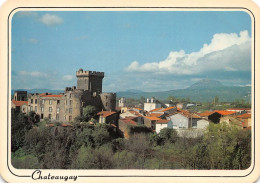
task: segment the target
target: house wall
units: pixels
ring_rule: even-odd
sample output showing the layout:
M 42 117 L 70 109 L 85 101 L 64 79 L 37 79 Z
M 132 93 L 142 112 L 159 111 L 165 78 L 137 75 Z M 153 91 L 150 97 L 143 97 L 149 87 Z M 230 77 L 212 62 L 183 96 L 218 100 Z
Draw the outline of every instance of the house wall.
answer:
M 208 127 L 209 123 L 210 122 L 204 119 L 200 119 L 202 120 L 198 120 L 197 123 L 197 129 L 206 129 Z
M 120 118 L 130 117 L 134 116 L 132 117 L 138 117 L 136 115 L 128 111 L 125 112 L 120 114 Z
M 167 120 L 171 120 L 173 127 L 173 129 L 185 128 L 189 128 L 189 122 L 188 118 L 180 114 L 174 114 L 176 115 L 172 115 L 168 117 L 167 116 Z
M 159 103 L 144 103 L 144 110 L 149 111 L 153 110 L 154 109 L 162 107 L 161 106 L 161 104 Z
M 157 124 L 156 125 L 156 133 L 158 134 L 161 130 L 161 129 L 169 127 L 168 126 L 168 124 L 164 124 L 161 123 Z
M 144 125 L 149 128 L 152 128 L 154 131 L 156 128 L 156 121 L 155 120 L 151 120 L 147 118 L 144 118 Z

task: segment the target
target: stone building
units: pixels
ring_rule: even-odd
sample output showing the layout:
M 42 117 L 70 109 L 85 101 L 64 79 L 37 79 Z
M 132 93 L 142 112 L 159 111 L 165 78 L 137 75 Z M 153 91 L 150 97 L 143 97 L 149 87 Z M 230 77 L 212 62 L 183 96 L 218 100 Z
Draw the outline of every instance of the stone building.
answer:
M 126 107 L 126 101 L 125 97 L 121 97 L 119 100 L 118 105 L 120 107 Z
M 14 94 L 14 100 L 17 101 L 26 101 L 27 97 L 27 91 L 16 91 Z
M 14 94 L 13 100 L 11 102 L 11 108 L 15 109 L 24 113 L 27 113 L 28 104 L 27 97 L 27 91 L 16 91 Z
M 89 105 L 95 106 L 99 110 L 108 110 L 114 111 L 116 106 L 116 93 L 102 93 L 102 80 L 104 77 L 104 72 L 88 71 L 83 71 L 83 69 L 79 69 L 76 73 L 77 79 L 77 86 L 69 87 L 65 87 L 64 93 L 56 95 L 51 94 L 47 93 L 39 94 L 28 94 L 28 111 L 34 111 L 40 115 L 41 119 L 47 118 L 51 120 L 64 121 L 73 121 L 76 117 L 81 116 L 83 112 L 83 108 Z

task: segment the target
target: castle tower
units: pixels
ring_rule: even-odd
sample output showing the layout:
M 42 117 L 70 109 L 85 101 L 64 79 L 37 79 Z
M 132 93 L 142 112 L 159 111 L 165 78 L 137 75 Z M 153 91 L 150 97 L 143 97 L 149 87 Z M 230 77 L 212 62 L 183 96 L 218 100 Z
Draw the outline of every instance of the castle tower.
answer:
M 126 99 L 123 97 L 119 99 L 119 101 L 118 106 L 121 107 L 125 107 L 126 105 Z
M 83 71 L 83 69 L 79 69 L 76 73 L 77 81 L 77 89 L 81 89 L 90 91 L 93 95 L 93 93 L 98 94 L 102 93 L 102 80 L 104 77 L 104 72 L 88 71 Z
M 14 100 L 17 101 L 26 101 L 27 99 L 27 91 L 16 91 L 14 95 Z
M 104 93 L 100 94 L 100 96 L 102 104 L 102 109 L 107 111 L 111 110 L 114 111 L 116 107 L 116 93 Z

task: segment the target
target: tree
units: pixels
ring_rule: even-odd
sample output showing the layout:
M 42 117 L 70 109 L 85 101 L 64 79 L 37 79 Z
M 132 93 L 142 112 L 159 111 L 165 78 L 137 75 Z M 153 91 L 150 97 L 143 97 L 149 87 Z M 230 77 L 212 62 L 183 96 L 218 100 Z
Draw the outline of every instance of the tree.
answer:
M 142 169 L 144 166 L 145 161 L 147 157 L 151 155 L 151 145 L 149 140 L 148 135 L 142 133 L 138 133 L 131 136 L 130 137 L 128 141 L 126 141 L 126 149 L 127 149 L 132 152 L 133 152 L 138 156 L 141 158 L 139 164 L 139 165 Z
M 164 128 L 158 133 L 160 134 L 158 134 L 161 139 L 161 141 L 164 145 L 166 142 L 173 143 L 176 141 L 177 137 L 177 131 L 173 129 L 168 128 Z
M 19 149 L 19 148 L 23 146 L 24 143 L 25 133 L 32 128 L 32 124 L 23 113 L 20 112 L 15 110 L 16 109 L 12 109 L 11 112 L 11 151 L 14 152 Z
M 83 108 L 83 120 L 87 122 L 92 118 L 94 118 L 96 116 L 97 112 L 97 108 L 94 106 L 89 105 Z

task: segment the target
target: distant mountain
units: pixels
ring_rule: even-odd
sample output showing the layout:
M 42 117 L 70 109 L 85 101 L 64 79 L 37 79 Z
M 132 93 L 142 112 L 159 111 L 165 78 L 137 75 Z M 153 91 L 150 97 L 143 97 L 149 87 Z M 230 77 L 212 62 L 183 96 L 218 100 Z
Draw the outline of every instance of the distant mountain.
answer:
M 47 93 L 45 92 L 56 94 L 60 93 L 64 93 L 64 90 L 59 90 L 45 89 L 18 89 L 14 90 L 11 90 L 11 94 L 12 96 L 15 92 L 16 91 L 27 91 L 27 93 Z
M 207 79 L 203 79 L 195 83 L 186 89 L 180 89 L 167 91 L 155 92 L 147 92 L 137 93 L 127 91 L 123 92 L 117 92 L 117 97 L 122 97 L 139 99 L 142 96 L 146 98 L 151 97 L 155 97 L 160 100 L 164 100 L 168 98 L 168 96 L 173 96 L 177 98 L 189 98 L 193 101 L 197 101 L 206 102 L 212 101 L 215 96 L 218 96 L 220 101 L 224 101 L 231 102 L 236 100 L 237 99 L 242 99 L 242 98 L 246 101 L 247 101 L 251 100 L 249 96 L 251 92 L 251 87 L 230 86 L 226 86 L 220 83 L 219 81 Z
M 195 83 L 186 89 L 203 89 L 214 88 L 223 87 L 223 86 L 219 81 L 208 79 L 205 79 L 201 80 Z
M 120 97 L 140 99 L 141 96 L 146 98 L 151 97 L 155 97 L 160 100 L 166 100 L 169 96 L 173 96 L 177 98 L 189 98 L 193 101 L 197 101 L 204 102 L 212 101 L 215 96 L 218 96 L 220 101 L 224 101 L 231 102 L 237 99 L 242 99 L 242 98 L 246 101 L 250 101 L 251 87 L 247 86 L 248 87 L 232 86 L 226 86 L 220 83 L 219 81 L 207 79 L 203 79 L 195 83 L 189 87 L 185 89 L 180 89 L 167 91 L 155 92 L 144 92 L 140 90 L 131 89 L 129 90 L 117 92 L 117 97 L 120 98 Z M 44 93 L 46 92 L 56 94 L 65 92 L 62 90 L 39 89 L 18 89 L 21 90 L 25 90 L 29 93 Z M 12 90 L 12 95 L 17 90 Z
M 126 90 L 126 92 L 133 93 L 143 93 L 143 91 L 134 89 L 128 89 L 130 90 Z

